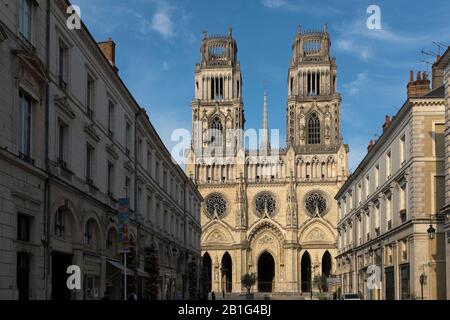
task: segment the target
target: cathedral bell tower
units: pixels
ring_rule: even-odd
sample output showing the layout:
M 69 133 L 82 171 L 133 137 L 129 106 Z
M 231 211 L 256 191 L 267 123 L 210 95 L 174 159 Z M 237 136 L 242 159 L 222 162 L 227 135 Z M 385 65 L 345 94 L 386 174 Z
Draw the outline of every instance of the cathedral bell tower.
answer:
M 198 165 L 213 161 L 212 165 L 218 165 L 222 162 L 230 161 L 235 158 L 239 150 L 243 149 L 242 140 L 245 120 L 244 115 L 242 94 L 243 80 L 237 55 L 238 51 L 237 45 L 230 28 L 227 35 L 209 35 L 204 31 L 202 38 L 201 51 L 201 61 L 195 67 L 195 96 L 192 102 L 192 144 L 189 159 L 189 163 Z M 195 180 L 199 179 L 200 173 L 188 164 L 187 168 Z
M 315 151 L 317 149 L 337 149 L 341 146 L 340 123 L 340 95 L 337 91 L 337 68 L 335 58 L 330 56 L 331 42 L 326 24 L 322 30 L 304 31 L 299 27 L 292 46 L 292 57 L 289 70 L 288 81 L 287 126 L 287 145 L 293 147 L 297 150 Z

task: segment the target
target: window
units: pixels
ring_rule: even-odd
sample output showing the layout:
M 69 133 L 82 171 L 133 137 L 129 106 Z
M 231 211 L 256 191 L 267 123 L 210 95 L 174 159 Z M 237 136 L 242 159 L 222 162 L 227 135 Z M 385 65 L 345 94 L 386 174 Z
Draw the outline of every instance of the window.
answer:
M 407 215 L 407 185 L 406 181 L 403 181 L 400 185 L 400 192 L 399 197 L 400 202 L 399 206 L 400 210 L 399 212 L 400 216 L 400 220 L 402 224 L 403 223 L 406 221 Z
M 30 257 L 28 253 L 22 252 L 17 252 L 17 261 L 16 276 L 17 288 L 19 292 L 19 300 L 29 300 L 29 285 L 30 279 L 29 281 L 30 267 Z
M 153 222 L 152 211 L 152 199 L 149 195 L 147 198 L 147 220 L 153 223 L 154 221 Z
M 125 179 L 125 185 L 126 197 L 128 197 L 131 193 L 130 186 L 131 188 L 131 181 L 130 177 L 126 176 Z
M 109 196 L 112 197 L 113 197 L 114 176 L 114 164 L 110 162 L 108 162 L 107 175 L 107 191 Z
M 68 135 L 68 126 L 61 122 L 59 122 L 58 133 L 58 162 L 61 166 L 66 167 L 67 165 L 66 158 L 67 160 L 67 155 Z
M 126 152 L 128 156 L 130 155 L 131 139 L 131 126 L 127 121 L 126 123 L 125 140 L 125 142 Z
M 368 174 L 365 179 L 365 195 L 366 199 L 369 197 L 370 193 L 370 178 Z
M 237 84 L 237 98 L 240 98 L 240 82 L 238 79 Z
M 107 236 L 106 246 L 108 250 L 112 251 L 114 243 L 114 229 L 110 229 Z
M 309 117 L 308 122 L 308 144 L 319 144 L 321 143 L 320 136 L 320 121 L 317 114 L 315 113 L 314 113 Z
M 138 139 L 137 150 L 137 158 L 139 163 L 142 163 L 142 155 L 143 157 L 142 151 L 142 147 L 143 141 L 142 143 L 142 138 L 139 137 Z
M 160 178 L 160 165 L 158 160 L 157 159 L 155 166 L 155 178 L 157 182 L 160 186 L 161 183 Z
M 167 183 L 168 185 L 167 181 L 168 183 L 167 179 L 168 179 L 167 171 L 164 171 L 163 174 L 163 189 L 166 191 L 168 191 L 168 188 Z
M 389 151 L 386 155 L 386 176 L 388 180 L 391 177 L 392 173 L 392 162 L 391 151 Z
M 84 232 L 85 240 L 85 245 L 90 246 L 92 246 L 93 242 L 93 224 L 92 220 L 90 220 L 86 223 L 85 228 L 85 234 Z
M 380 214 L 380 206 L 378 202 L 375 206 L 375 227 L 375 232 L 376 236 L 379 236 L 380 234 L 380 223 L 381 219 Z
M 92 184 L 93 182 L 93 168 L 94 148 L 88 144 L 86 148 L 86 180 L 88 184 Z
M 406 159 L 406 137 L 404 134 L 400 139 L 400 151 L 399 149 L 400 155 L 400 164 L 403 165 L 405 163 Z
M 147 153 L 147 171 L 150 176 L 153 176 L 152 169 L 152 153 L 153 152 L 149 151 Z
M 386 195 L 386 214 L 387 230 L 393 229 L 392 228 L 392 214 L 393 208 L 392 195 L 390 194 L 388 195 Z
M 375 187 L 378 189 L 380 185 L 380 169 L 379 165 L 376 165 L 375 170 Z
M 54 232 L 56 237 L 62 239 L 66 238 L 65 237 L 65 213 L 63 209 L 61 208 L 57 210 L 55 217 Z
M 32 42 L 32 8 L 33 10 L 32 4 L 32 0 L 20 0 L 19 26 L 19 30 L 21 35 L 29 42 Z
M 113 102 L 111 101 L 109 102 L 108 111 L 108 133 L 110 137 L 113 137 L 114 131 L 114 116 L 115 106 Z
M 62 89 L 66 89 L 67 87 L 68 75 L 68 49 L 66 45 L 64 43 L 60 42 L 59 47 L 59 66 L 58 64 L 59 70 L 59 84 Z
M 30 233 L 31 217 L 22 214 L 18 214 L 17 217 L 17 240 L 25 242 L 29 242 L 30 240 Z
M 91 120 L 93 117 L 94 104 L 95 94 L 95 81 L 92 76 L 88 74 L 87 79 L 87 103 L 88 115 Z
M 366 231 L 365 229 L 367 235 L 366 237 L 366 241 L 369 241 L 370 239 L 371 222 L 370 213 L 368 210 L 366 214 L 365 215 L 366 222 L 365 220 Z
M 25 159 L 29 159 L 31 155 L 31 132 L 32 130 L 31 126 L 32 120 L 32 106 L 33 102 L 31 96 L 20 90 L 19 95 L 19 103 L 18 126 L 18 147 L 19 155 Z
M 362 200 L 362 188 L 361 183 L 360 183 L 357 188 L 357 199 L 359 204 L 361 204 Z
M 211 134 L 210 138 L 210 142 L 214 144 L 216 146 L 220 146 L 222 145 L 223 133 L 223 126 L 221 121 L 219 117 L 215 117 L 212 121 L 210 127 L 210 134 Z

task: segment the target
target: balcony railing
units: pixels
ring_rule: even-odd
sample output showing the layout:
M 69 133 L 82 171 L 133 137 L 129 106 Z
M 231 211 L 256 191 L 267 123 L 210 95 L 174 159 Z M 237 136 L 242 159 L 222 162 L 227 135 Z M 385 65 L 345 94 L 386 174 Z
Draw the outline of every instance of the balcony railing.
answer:
M 19 154 L 19 158 L 25 162 L 26 162 L 32 165 L 35 165 L 35 160 L 30 157 L 30 156 L 25 154 L 21 152 Z

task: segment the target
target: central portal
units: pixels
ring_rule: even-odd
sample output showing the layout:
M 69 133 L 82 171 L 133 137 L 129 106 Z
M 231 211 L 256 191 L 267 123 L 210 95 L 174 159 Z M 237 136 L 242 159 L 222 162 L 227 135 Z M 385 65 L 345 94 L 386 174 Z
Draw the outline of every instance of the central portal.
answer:
M 260 257 L 258 261 L 258 292 L 272 292 L 274 288 L 275 268 L 275 262 L 271 254 L 265 251 Z

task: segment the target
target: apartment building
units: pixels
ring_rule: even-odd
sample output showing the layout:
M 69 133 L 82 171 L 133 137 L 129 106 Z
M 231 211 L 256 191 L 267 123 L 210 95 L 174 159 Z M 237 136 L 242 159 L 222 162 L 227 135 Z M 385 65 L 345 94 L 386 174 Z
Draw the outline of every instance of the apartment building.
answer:
M 336 196 L 339 208 L 337 269 L 342 281 L 342 292 L 358 293 L 365 299 L 445 299 L 445 275 L 444 220 L 440 210 L 444 203 L 444 170 L 445 166 L 444 150 L 445 110 L 442 83 L 435 83 L 436 89 L 430 90 L 430 81 L 426 72 L 417 74 L 416 79 L 411 71 L 408 87 L 408 99 L 394 117 L 386 117 L 382 135 L 377 141 L 370 141 L 367 154 Z
M 140 107 L 121 79 L 115 61 L 116 46 L 112 39 L 98 44 L 83 24 L 79 30 L 67 29 L 69 1 L 1 0 L 0 5 L 0 74 L 1 110 L 0 147 L 0 279 L 0 299 L 100 299 L 106 291 L 113 300 L 123 298 L 123 279 L 125 271 L 120 250 L 117 212 L 119 198 L 129 198 L 131 218 L 130 231 L 131 248 L 127 269 L 129 290 L 145 298 L 145 284 L 149 277 L 144 254 L 146 248 L 156 248 L 159 267 L 159 299 L 189 298 L 192 286 L 198 287 L 198 270 L 200 263 L 200 235 L 199 210 L 202 199 L 195 186 L 174 161 L 158 135 L 144 109 Z M 69 291 L 66 285 L 68 265 L 80 266 L 82 274 L 82 290 Z

